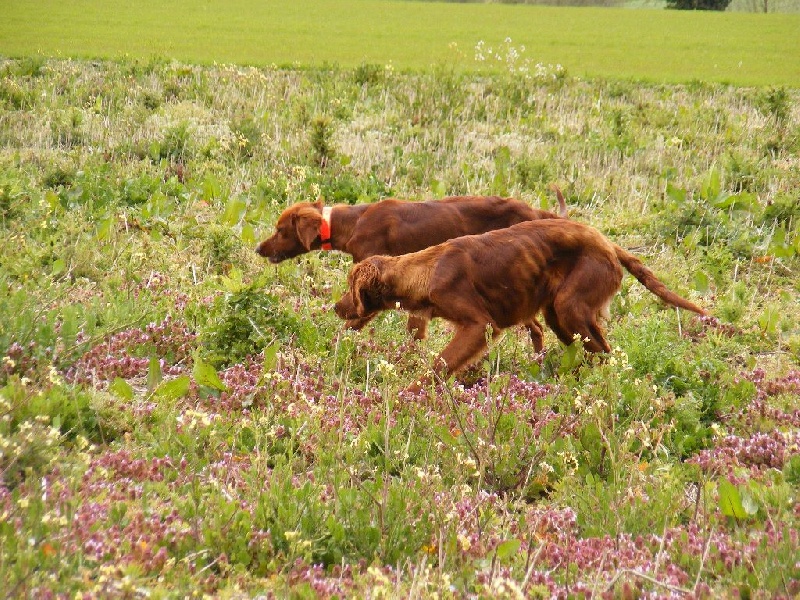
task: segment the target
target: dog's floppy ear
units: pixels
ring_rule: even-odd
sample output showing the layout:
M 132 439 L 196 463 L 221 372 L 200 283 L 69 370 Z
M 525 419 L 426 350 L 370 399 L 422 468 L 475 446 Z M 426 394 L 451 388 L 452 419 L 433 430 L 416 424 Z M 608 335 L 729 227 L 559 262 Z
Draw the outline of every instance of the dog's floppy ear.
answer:
M 368 259 L 356 265 L 353 269 L 351 276 L 351 293 L 356 312 L 359 317 L 366 317 L 375 310 L 367 305 L 367 300 L 371 298 L 377 298 L 382 294 L 383 288 L 381 277 L 381 271 L 378 265 L 378 261 L 372 259 Z
M 294 225 L 296 234 L 298 239 L 306 251 L 310 251 L 314 241 L 319 235 L 322 218 L 321 214 L 310 208 L 299 211 L 294 217 Z

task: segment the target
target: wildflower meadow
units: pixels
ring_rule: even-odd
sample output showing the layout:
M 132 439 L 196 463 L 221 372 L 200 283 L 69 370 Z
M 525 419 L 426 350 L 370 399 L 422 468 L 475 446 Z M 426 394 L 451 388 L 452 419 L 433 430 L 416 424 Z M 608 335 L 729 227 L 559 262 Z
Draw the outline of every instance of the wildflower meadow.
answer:
M 800 594 L 800 94 L 792 87 L 749 87 L 698 81 L 668 84 L 579 77 L 508 39 L 499 45 L 474 40 L 474 72 L 442 64 L 414 72 L 381 63 L 299 68 L 199 65 L 160 59 L 82 60 L 34 56 L 0 59 L 0 593 L 3 598 L 656 598 L 669 597 L 792 598 Z M 510 331 L 462 378 L 435 382 L 416 395 L 402 390 L 427 371 L 452 334 L 446 322 L 433 321 L 429 339 L 415 342 L 405 333 L 405 314 L 389 311 L 360 332 L 346 331 L 331 309 L 344 290 L 351 259 L 339 252 L 316 252 L 273 266 L 253 252 L 284 208 L 301 199 L 353 204 L 394 197 L 420 200 L 458 194 L 515 196 L 537 207 L 554 207 L 553 182 L 564 190 L 571 219 L 590 224 L 641 258 L 669 287 L 710 311 L 702 318 L 666 307 L 628 275 L 610 308 L 608 356 L 586 356 L 579 340 L 567 347 L 546 331 L 546 350 L 535 354 L 524 331 Z

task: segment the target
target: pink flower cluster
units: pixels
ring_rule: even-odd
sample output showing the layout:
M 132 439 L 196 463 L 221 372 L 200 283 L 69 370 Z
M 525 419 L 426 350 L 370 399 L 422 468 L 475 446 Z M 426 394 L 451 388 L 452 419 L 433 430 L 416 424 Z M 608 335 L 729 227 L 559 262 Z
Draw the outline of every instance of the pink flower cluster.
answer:
M 175 507 L 165 503 L 162 499 L 149 501 L 147 510 L 139 503 L 143 498 L 146 482 L 167 482 L 168 489 L 178 489 L 182 484 L 181 467 L 185 468 L 185 464 L 175 466 L 170 458 L 137 459 L 124 449 L 101 454 L 94 458 L 85 472 L 78 495 L 85 500 L 78 504 L 66 536 L 67 551 L 81 552 L 89 559 L 99 562 L 138 563 L 148 572 L 158 572 L 168 559 L 170 550 L 192 535 L 192 528 Z M 60 500 L 65 502 L 71 492 L 63 491 Z
M 67 381 L 79 383 L 99 384 L 111 381 L 116 377 L 127 379 L 147 376 L 151 352 L 160 358 L 162 374 L 178 375 L 188 370 L 196 334 L 190 331 L 186 325 L 173 320 L 168 316 L 159 324 L 151 323 L 144 330 L 130 329 L 114 334 L 110 338 L 87 351 L 65 374 Z
M 788 456 L 800 447 L 800 431 L 782 433 L 776 429 L 766 433 L 756 433 L 748 438 L 733 435 L 729 435 L 717 441 L 713 448 L 701 451 L 686 462 L 699 465 L 706 473 L 733 477 L 739 468 L 747 468 L 750 472 L 750 477 L 759 478 L 759 474 L 767 469 L 782 469 Z

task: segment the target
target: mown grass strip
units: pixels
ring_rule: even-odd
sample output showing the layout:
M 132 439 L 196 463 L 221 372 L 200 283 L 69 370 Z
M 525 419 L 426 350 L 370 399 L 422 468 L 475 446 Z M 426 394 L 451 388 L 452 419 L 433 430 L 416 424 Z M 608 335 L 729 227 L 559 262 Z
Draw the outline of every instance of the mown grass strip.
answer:
M 309 0 L 299 3 L 276 0 L 210 0 L 200 3 L 189 0 L 132 3 L 119 0 L 43 0 L 32 3 L 6 3 L 0 23 L 0 55 L 17 56 L 41 54 L 87 58 L 152 57 L 173 58 L 184 62 L 319 65 L 328 62 L 350 67 L 365 62 L 417 69 L 442 64 L 474 69 L 473 47 L 480 40 L 493 45 L 508 37 L 527 48 L 525 56 L 536 62 L 563 64 L 571 75 L 677 82 L 704 80 L 747 85 L 800 85 L 800 15 L 769 15 L 646 10 L 562 8 L 489 4 L 421 3 L 386 0 Z

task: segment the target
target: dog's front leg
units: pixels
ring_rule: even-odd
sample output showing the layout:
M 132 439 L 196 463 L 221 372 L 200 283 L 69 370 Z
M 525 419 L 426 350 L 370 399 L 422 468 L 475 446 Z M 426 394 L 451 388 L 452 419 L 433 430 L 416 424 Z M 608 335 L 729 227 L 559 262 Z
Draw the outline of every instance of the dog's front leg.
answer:
M 427 336 L 427 329 L 429 318 L 421 315 L 410 314 L 408 318 L 407 327 L 407 331 L 412 335 L 415 340 L 424 340 Z
M 486 326 L 482 324 L 471 324 L 467 325 L 457 324 L 454 337 L 435 360 L 433 367 L 434 372 L 443 379 L 460 371 L 471 363 L 474 358 L 486 350 L 487 346 L 486 335 Z M 404 390 L 415 395 L 431 382 L 431 377 L 425 376 L 415 381 Z M 498 332 L 493 327 L 493 336 Z
M 446 377 L 458 373 L 470 364 L 487 349 L 487 341 L 486 336 L 487 324 L 481 323 L 471 323 L 469 324 L 456 324 L 456 331 L 452 340 L 443 350 L 437 359 L 436 370 Z M 491 326 L 493 338 L 499 331 L 496 327 Z

